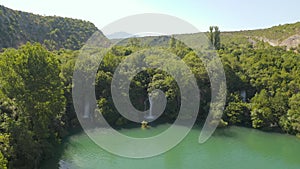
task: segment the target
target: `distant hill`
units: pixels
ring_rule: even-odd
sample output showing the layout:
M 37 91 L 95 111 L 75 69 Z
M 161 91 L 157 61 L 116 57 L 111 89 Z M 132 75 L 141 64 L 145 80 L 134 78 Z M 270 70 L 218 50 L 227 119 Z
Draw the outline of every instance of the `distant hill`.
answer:
M 133 35 L 126 32 L 116 32 L 109 35 L 107 35 L 105 36 L 109 39 L 119 39 L 126 38 L 134 36 Z
M 170 36 L 147 36 L 143 37 L 132 37 L 138 39 L 138 45 L 145 46 L 153 47 L 156 46 L 160 46 L 164 47 L 168 46 L 170 38 Z M 117 39 L 111 39 L 111 42 L 115 44 L 116 45 L 121 46 L 125 46 L 129 44 L 130 43 L 130 39 L 133 39 L 131 38 L 121 38 Z
M 75 50 L 80 49 L 93 33 L 99 30 L 93 23 L 76 19 L 66 18 L 54 16 L 43 16 L 30 13 L 13 10 L 0 5 L 0 51 L 4 48 L 13 47 L 15 48 L 27 42 L 38 42 L 45 45 L 48 49 L 53 50 L 63 48 Z M 266 42 L 273 46 L 287 46 L 288 49 L 298 47 L 300 44 L 300 22 L 297 23 L 281 25 L 265 29 L 251 30 L 242 31 L 224 32 L 221 33 L 221 43 L 226 44 L 231 43 L 235 43 L 239 44 L 244 43 L 250 43 L 255 44 L 260 41 Z M 139 40 L 141 45 L 150 46 L 166 46 L 171 36 L 148 36 L 146 37 L 137 37 Z M 113 43 L 123 39 L 118 45 L 125 45 L 129 42 L 125 39 L 132 35 L 125 32 L 117 32 L 107 36 Z M 202 38 L 200 33 L 196 33 L 192 34 L 187 34 L 175 35 L 189 44 L 193 44 L 197 38 Z M 204 41 L 200 46 L 205 47 Z
M 296 22 L 298 23 L 280 25 L 278 26 L 274 26 L 270 28 L 253 30 L 237 31 L 221 32 L 221 43 L 226 45 L 227 44 L 231 43 L 240 44 L 246 44 L 251 43 L 255 45 L 257 42 L 262 41 L 266 42 L 273 46 L 286 46 L 287 48 L 288 49 L 298 47 L 300 44 L 300 22 Z M 199 33 L 196 33 L 192 34 L 186 34 L 178 35 L 186 41 L 191 43 L 195 40 L 194 39 L 202 35 Z
M 223 32 L 222 34 L 223 42 L 226 43 L 230 42 L 243 43 L 247 42 L 254 43 L 254 44 L 259 41 L 263 41 L 268 43 L 273 46 L 286 46 L 288 49 L 298 47 L 300 44 L 300 22 L 296 22 L 298 23 L 280 25 L 271 27 L 272 28 L 253 30 L 242 31 L 230 32 Z
M 266 42 L 273 46 L 285 46 L 289 49 L 298 47 L 300 44 L 300 22 L 291 24 L 287 24 L 276 26 L 270 28 L 254 30 L 239 31 L 225 32 L 221 32 L 221 43 L 226 45 L 230 43 L 241 44 L 255 44 L 260 41 Z M 150 46 L 164 46 L 168 45 L 169 40 L 171 36 L 149 36 L 147 37 L 137 37 L 139 40 L 141 45 Z M 190 45 L 199 42 L 199 39 L 206 40 L 202 37 L 206 34 L 200 33 L 193 33 L 191 34 L 184 34 L 176 35 L 174 36 L 182 40 Z M 124 38 L 118 45 L 125 45 L 128 43 L 128 39 Z M 207 42 L 200 42 L 203 44 L 198 44 L 198 46 L 207 47 Z M 116 41 L 121 39 L 113 39 L 112 42 Z
M 51 50 L 63 48 L 70 49 L 80 49 L 88 38 L 95 32 L 99 30 L 95 25 L 90 22 L 80 20 L 76 19 L 67 18 L 52 16 L 45 16 L 37 15 L 30 13 L 13 10 L 0 5 L 0 51 L 4 48 L 13 47 L 15 48 L 27 42 L 38 42 L 44 44 L 47 48 Z

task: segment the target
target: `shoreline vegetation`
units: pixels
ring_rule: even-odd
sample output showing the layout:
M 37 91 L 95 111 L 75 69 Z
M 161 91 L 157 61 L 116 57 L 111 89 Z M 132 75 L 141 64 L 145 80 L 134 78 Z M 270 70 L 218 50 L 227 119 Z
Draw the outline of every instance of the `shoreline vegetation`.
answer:
M 91 34 L 97 30 L 93 24 L 83 21 L 58 17 L 45 17 L 13 10 L 0 6 L 0 29 L 1 33 L 0 42 L 0 106 L 0 168 L 6 169 L 10 168 L 23 169 L 40 167 L 41 162 L 52 157 L 54 148 L 61 144 L 62 139 L 69 135 L 73 129 L 80 127 L 73 105 L 72 94 L 72 79 L 76 60 L 80 52 L 79 50 Z M 227 96 L 225 109 L 222 118 L 221 125 L 226 126 L 237 125 L 272 132 L 280 132 L 300 136 L 300 47 L 291 42 L 284 46 L 278 46 L 270 44 L 271 32 L 275 31 L 279 34 L 275 38 L 281 41 L 291 35 L 291 31 L 296 34 L 300 27 L 298 23 L 273 27 L 265 30 L 222 33 L 218 27 L 211 27 L 207 33 L 212 45 L 203 46 L 203 55 L 215 48 L 223 64 L 227 82 Z M 98 108 L 89 117 L 88 121 L 100 122 L 99 114 L 103 115 L 109 124 L 118 128 L 125 126 L 130 126 L 130 122 L 119 114 L 114 106 L 110 91 L 111 81 L 116 67 L 130 54 L 150 48 L 164 50 L 177 56 L 188 65 L 195 77 L 200 91 L 200 106 L 197 121 L 198 125 L 205 121 L 210 107 L 211 93 L 210 81 L 203 63 L 193 50 L 171 36 L 158 36 L 127 39 L 110 49 L 99 66 L 95 83 L 95 91 Z M 176 119 L 180 106 L 180 90 L 175 80 L 169 73 L 156 69 L 145 69 L 134 77 L 130 85 L 130 98 L 133 105 L 139 110 L 149 109 L 149 104 L 143 104 L 148 97 L 148 93 L 156 89 L 164 91 L 168 100 L 165 111 L 159 119 L 162 122 L 172 122 Z M 150 56 L 151 60 L 170 64 L 174 67 L 179 67 L 176 63 L 156 56 Z M 187 39 L 191 37 L 196 38 L 198 34 L 179 35 Z M 70 23 L 70 28 L 63 27 L 66 22 Z M 24 23 L 29 23 L 33 28 L 29 28 Z M 44 27 L 50 23 L 51 27 Z M 289 31 L 288 35 L 282 33 Z M 124 74 L 129 73 L 123 70 Z M 20 27 L 16 26 L 24 24 Z

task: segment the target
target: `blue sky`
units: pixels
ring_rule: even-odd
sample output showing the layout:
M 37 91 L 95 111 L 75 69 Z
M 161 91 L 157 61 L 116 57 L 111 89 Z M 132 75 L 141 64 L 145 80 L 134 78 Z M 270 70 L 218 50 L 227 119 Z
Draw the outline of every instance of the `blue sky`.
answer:
M 118 19 L 135 14 L 148 13 L 159 13 L 172 15 L 185 20 L 197 27 L 201 31 L 207 31 L 208 27 L 212 25 L 218 25 L 222 31 L 244 30 L 249 29 L 266 28 L 280 24 L 291 23 L 300 21 L 300 14 L 299 10 L 300 2 L 299 0 L 290 0 L 286 1 L 274 0 L 267 1 L 259 0 L 175 0 L 110 0 L 106 1 L 102 0 L 21 0 L 0 0 L 0 4 L 13 9 L 25 11 L 43 15 L 52 15 L 76 18 L 91 21 L 100 29 L 108 24 L 113 22 Z

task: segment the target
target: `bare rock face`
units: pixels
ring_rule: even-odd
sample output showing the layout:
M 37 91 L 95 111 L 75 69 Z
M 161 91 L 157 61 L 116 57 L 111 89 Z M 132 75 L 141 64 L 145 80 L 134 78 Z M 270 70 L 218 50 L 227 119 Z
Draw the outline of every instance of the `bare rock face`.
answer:
M 287 49 L 298 47 L 298 46 L 300 43 L 300 35 L 298 34 L 291 36 L 281 42 L 279 46 L 287 46 Z
M 300 34 L 297 34 L 293 35 L 282 41 L 281 42 L 278 40 L 269 39 L 264 37 L 255 37 L 256 40 L 262 41 L 268 43 L 272 46 L 286 46 L 286 49 L 290 50 L 289 49 L 298 47 L 300 44 Z M 248 41 L 252 43 L 252 44 L 256 44 L 255 40 L 251 39 L 253 38 L 248 37 Z
M 279 44 L 278 40 L 274 40 L 263 37 L 256 37 L 258 40 L 269 43 L 271 46 L 279 46 Z

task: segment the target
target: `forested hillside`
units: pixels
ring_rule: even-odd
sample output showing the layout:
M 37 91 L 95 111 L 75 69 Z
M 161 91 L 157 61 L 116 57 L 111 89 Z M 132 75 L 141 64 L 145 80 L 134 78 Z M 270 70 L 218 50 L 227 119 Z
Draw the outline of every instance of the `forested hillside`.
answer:
M 38 42 L 45 45 L 49 50 L 53 50 L 62 48 L 71 49 L 80 49 L 84 43 L 94 32 L 98 30 L 95 25 L 89 22 L 75 19 L 52 16 L 43 16 L 37 15 L 30 13 L 13 10 L 0 5 L 0 49 L 11 47 L 15 48 L 27 42 Z
M 24 169 L 39 168 L 42 162 L 53 155 L 53 150 L 72 129 L 80 127 L 75 111 L 71 92 L 73 87 L 72 80 L 75 63 L 80 52 L 80 48 L 84 43 L 97 29 L 94 25 L 88 22 L 66 18 L 56 17 L 45 17 L 23 12 L 14 11 L 1 6 L 0 15 L 0 51 L 0 114 L 0 168 Z M 269 29 L 249 31 L 220 33 L 218 27 L 211 27 L 211 31 L 207 34 L 213 45 L 199 45 L 203 51 L 200 55 L 207 56 L 214 46 L 223 64 L 226 76 L 227 90 L 226 106 L 222 118 L 222 125 L 237 125 L 256 128 L 263 130 L 282 132 L 300 136 L 300 46 L 295 46 L 292 51 L 281 45 L 270 45 L 266 38 L 281 41 L 291 36 L 296 36 L 299 32 L 299 23 L 274 27 Z M 199 125 L 206 119 L 211 103 L 211 86 L 206 69 L 201 60 L 194 51 L 181 41 L 173 39 L 177 37 L 193 43 L 201 34 L 182 35 L 136 38 L 127 39 L 116 45 L 106 52 L 95 76 L 95 94 L 97 101 L 97 108 L 90 113 L 87 123 L 97 123 L 101 114 L 105 117 L 106 121 L 114 127 L 121 128 L 133 123 L 121 116 L 115 108 L 110 89 L 114 73 L 118 65 L 129 56 L 135 53 L 134 63 L 137 59 L 141 62 L 154 61 L 153 63 L 159 67 L 161 63 L 165 63 L 180 75 L 182 72 L 178 63 L 162 57 L 158 54 L 148 56 L 136 54 L 151 49 L 151 51 L 162 50 L 178 56 L 177 61 L 182 61 L 189 67 L 196 79 L 200 92 L 201 100 L 197 121 Z M 142 110 L 150 107 L 147 103 L 148 93 L 156 89 L 160 89 L 166 93 L 167 101 L 166 109 L 160 117 L 160 122 L 173 122 L 177 118 L 181 97 L 178 85 L 171 75 L 162 70 L 145 68 L 133 78 L 130 84 L 130 98 L 132 103 L 137 109 Z M 104 49 L 99 48 L 92 52 L 95 56 Z M 121 72 L 126 76 L 132 69 L 125 69 Z M 89 63 L 95 62 L 86 57 Z M 186 118 L 191 118 L 188 111 Z M 187 80 L 184 84 L 189 84 Z
M 258 43 L 262 41 L 267 43 L 273 46 L 280 46 L 285 47 L 289 50 L 290 49 L 294 50 L 298 48 L 300 44 L 300 22 L 296 22 L 298 23 L 286 24 L 282 25 L 274 26 L 270 28 L 253 30 L 234 31 L 222 32 L 221 31 L 220 36 L 223 45 L 234 44 L 242 44 L 246 45 L 250 43 L 255 46 Z M 140 40 L 140 44 L 146 46 L 144 45 L 153 46 L 166 46 L 170 38 L 166 36 L 152 36 L 154 37 L 149 37 L 137 38 Z M 186 42 L 193 43 L 197 39 L 202 39 L 203 33 L 193 33 L 191 34 L 185 34 L 175 35 L 181 38 Z M 119 45 L 126 45 L 129 40 L 124 39 Z M 121 39 L 114 39 L 111 41 L 117 41 Z M 206 45 L 206 41 L 202 44 Z M 208 36 L 207 32 L 204 33 Z
M 300 44 L 300 22 L 296 22 L 298 23 L 287 24 L 275 26 L 266 29 L 250 30 L 231 32 L 223 32 L 222 35 L 223 43 L 229 42 L 232 43 L 244 43 L 251 42 L 252 44 L 256 44 L 257 42 L 262 41 L 266 42 L 273 46 L 286 46 L 288 50 L 289 49 L 293 49 L 297 48 Z
M 267 43 L 271 45 L 272 46 L 279 46 L 286 47 L 286 49 L 291 49 L 293 50 L 298 48 L 300 44 L 300 22 L 296 22 L 298 23 L 286 24 L 282 25 L 274 26 L 270 28 L 263 29 L 251 30 L 235 31 L 221 32 L 220 37 L 222 39 L 222 43 L 223 45 L 234 44 L 243 44 L 245 45 L 251 43 L 252 45 L 256 45 L 258 43 L 262 41 Z M 193 42 L 193 38 L 194 39 L 198 37 L 200 38 L 202 33 L 195 33 L 191 34 L 186 34 L 176 35 L 178 36 L 182 39 L 189 42 Z

